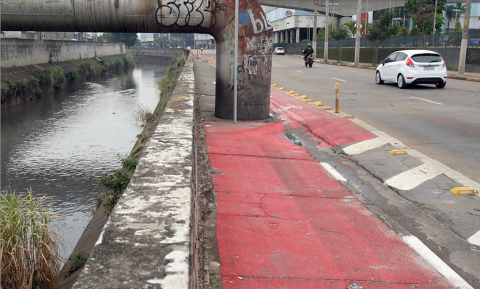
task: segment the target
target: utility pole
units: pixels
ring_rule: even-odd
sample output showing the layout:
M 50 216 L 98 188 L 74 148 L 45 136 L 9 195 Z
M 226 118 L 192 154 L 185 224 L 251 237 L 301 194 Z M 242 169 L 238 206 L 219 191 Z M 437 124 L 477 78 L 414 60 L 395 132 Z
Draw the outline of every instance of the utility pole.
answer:
M 330 0 L 326 0 L 326 11 L 325 13 L 326 17 L 325 30 L 324 49 L 324 62 L 327 63 L 328 63 L 328 48 L 329 30 L 329 10 Z
M 318 26 L 317 19 L 318 11 L 317 7 L 314 2 L 314 14 L 313 29 L 312 42 L 312 46 L 314 53 L 314 58 L 318 57 L 317 56 L 317 24 Z
M 463 75 L 465 71 L 465 66 L 467 49 L 468 45 L 469 24 L 470 22 L 471 4 L 472 0 L 467 0 L 466 2 L 465 13 L 464 24 L 462 38 L 461 46 L 459 63 L 458 68 L 458 73 L 459 75 Z
M 360 31 L 362 30 L 357 27 L 356 33 L 355 52 L 355 66 L 357 66 L 359 65 L 360 47 Z M 357 13 L 356 17 L 357 21 L 357 25 L 362 22 L 361 19 L 361 14 L 362 0 L 358 0 L 357 9 Z

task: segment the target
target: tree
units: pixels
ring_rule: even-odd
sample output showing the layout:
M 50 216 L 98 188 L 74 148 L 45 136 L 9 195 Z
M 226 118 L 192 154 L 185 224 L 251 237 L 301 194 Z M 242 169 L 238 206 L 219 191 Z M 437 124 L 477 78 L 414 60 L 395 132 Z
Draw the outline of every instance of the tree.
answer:
M 423 4 L 423 5 L 419 7 L 416 13 L 410 14 L 411 17 L 420 28 L 421 30 L 423 47 L 425 47 L 425 31 L 426 23 L 434 17 L 434 11 L 435 7 L 431 5 L 425 4 Z
M 417 26 L 415 26 L 411 29 L 410 34 L 411 35 L 419 35 L 421 34 L 420 31 L 419 31 Z
M 446 41 L 450 44 L 449 45 L 455 46 L 459 46 L 461 43 L 463 30 L 462 29 L 460 21 L 458 21 L 455 23 L 455 27 L 452 33 L 448 36 L 448 40 Z
M 137 41 L 137 34 L 135 33 L 106 33 L 105 32 L 104 37 L 109 42 L 124 42 L 127 47 L 131 47 L 135 45 Z
M 406 26 L 405 25 L 401 25 L 396 35 L 397 36 L 407 36 L 408 34 L 408 30 Z
M 157 45 L 160 47 L 165 48 L 165 47 L 170 45 L 171 43 L 169 37 L 166 35 L 159 35 L 159 36 L 156 40 Z
M 322 28 L 320 28 L 317 34 L 317 40 L 324 40 L 325 38 L 325 30 Z
M 357 22 L 353 20 L 351 21 L 346 23 L 343 25 L 347 27 L 349 32 L 351 33 L 353 39 L 355 37 L 356 31 L 356 24 Z
M 377 62 L 378 49 L 381 44 L 385 39 L 389 38 L 395 34 L 396 29 L 397 28 L 391 25 L 393 17 L 393 13 L 387 12 L 378 19 L 378 20 L 371 25 L 369 25 L 366 36 L 366 39 L 372 42 L 375 48 L 373 60 L 374 66 Z
M 332 38 L 338 41 L 339 41 L 339 61 L 341 61 L 341 59 L 342 45 L 341 40 L 349 38 L 348 32 L 347 29 L 343 28 L 341 28 L 337 30 L 332 32 Z

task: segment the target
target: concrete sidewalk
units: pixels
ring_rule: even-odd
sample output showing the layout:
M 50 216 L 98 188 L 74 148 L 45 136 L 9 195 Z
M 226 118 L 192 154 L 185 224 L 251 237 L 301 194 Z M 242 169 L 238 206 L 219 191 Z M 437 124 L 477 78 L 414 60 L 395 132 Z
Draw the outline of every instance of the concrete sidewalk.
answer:
M 303 130 L 305 135 L 321 149 L 372 139 L 374 135 L 350 121 L 324 111 L 276 89 L 272 89 L 271 106 L 274 117 L 264 121 L 231 123 L 214 117 L 214 88 L 215 76 L 214 59 L 201 54 L 202 60 L 195 60 L 196 94 L 199 98 L 200 109 L 207 136 L 208 149 L 218 205 L 217 233 L 223 288 L 357 288 L 353 284 L 367 288 L 455 288 L 452 284 L 405 242 L 407 235 L 400 236 L 363 205 L 349 190 L 347 185 L 332 168 L 311 156 L 309 151 L 294 140 L 289 140 L 287 129 L 292 128 Z

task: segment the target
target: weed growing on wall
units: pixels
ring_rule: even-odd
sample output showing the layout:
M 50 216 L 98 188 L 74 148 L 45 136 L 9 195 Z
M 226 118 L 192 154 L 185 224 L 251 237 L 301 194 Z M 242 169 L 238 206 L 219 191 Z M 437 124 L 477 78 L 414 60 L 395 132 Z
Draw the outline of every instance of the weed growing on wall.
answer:
M 88 255 L 82 251 L 83 252 L 78 252 L 78 253 L 70 257 L 70 258 L 67 263 L 67 268 L 65 274 L 67 278 L 70 274 L 78 269 L 83 267 L 86 262 L 88 258 Z
M 154 115 L 146 108 L 142 106 L 138 106 L 137 110 L 135 111 L 134 118 L 137 123 L 143 127 L 145 126 L 153 119 Z
M 2 270 L 1 287 L 6 288 L 54 288 L 54 282 L 58 279 L 62 260 L 60 256 L 60 250 L 63 246 L 63 240 L 57 233 L 60 222 L 59 216 L 50 211 L 47 197 L 34 198 L 31 191 L 27 194 L 19 195 L 11 191 L 6 191 L 1 194 L 2 203 L 1 214 L 1 258 Z

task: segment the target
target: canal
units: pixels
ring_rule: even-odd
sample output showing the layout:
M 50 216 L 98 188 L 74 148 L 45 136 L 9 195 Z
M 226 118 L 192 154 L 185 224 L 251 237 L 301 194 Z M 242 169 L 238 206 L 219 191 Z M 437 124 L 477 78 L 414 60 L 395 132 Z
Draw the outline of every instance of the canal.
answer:
M 65 224 L 61 233 L 66 242 L 63 257 L 68 258 L 92 216 L 95 205 L 95 199 L 103 189 L 96 183 L 100 177 L 112 170 L 120 168 L 119 157 L 129 154 L 142 128 L 136 121 L 136 111 L 141 107 L 153 111 L 159 100 L 160 91 L 156 82 L 164 74 L 164 67 L 144 65 L 137 65 L 134 70 L 119 76 L 108 76 L 103 79 L 71 86 L 57 94 L 3 110 L 1 114 L 1 183 L 2 191 L 10 188 L 18 193 L 27 192 L 30 188 L 35 196 L 49 196 L 53 211 L 62 216 Z

